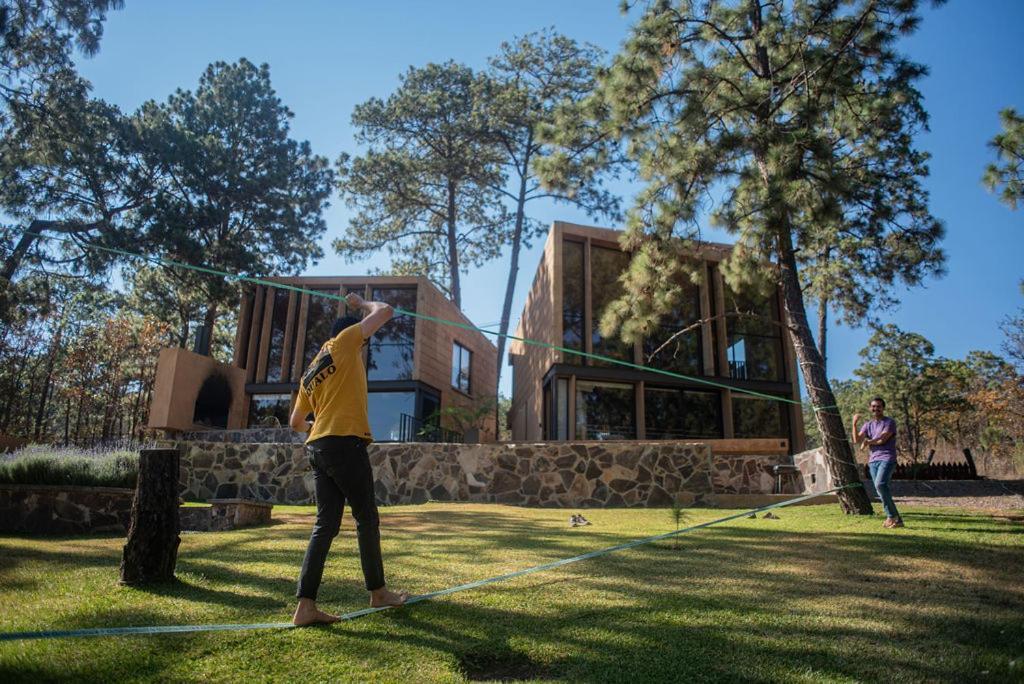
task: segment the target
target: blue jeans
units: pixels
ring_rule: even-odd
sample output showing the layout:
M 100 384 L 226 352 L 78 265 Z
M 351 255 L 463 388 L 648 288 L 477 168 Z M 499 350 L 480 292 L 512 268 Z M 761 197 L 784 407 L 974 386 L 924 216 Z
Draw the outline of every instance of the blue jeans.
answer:
M 900 516 L 891 494 L 890 483 L 896 463 L 894 460 L 881 460 L 868 463 L 872 480 L 879 497 L 882 503 L 884 511 L 889 518 L 899 519 Z

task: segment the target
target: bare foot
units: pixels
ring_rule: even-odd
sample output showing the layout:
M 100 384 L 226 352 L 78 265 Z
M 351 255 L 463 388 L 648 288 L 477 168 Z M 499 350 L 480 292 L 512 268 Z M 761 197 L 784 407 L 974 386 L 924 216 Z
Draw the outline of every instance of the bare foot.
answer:
M 399 606 L 404 604 L 409 597 L 409 593 L 405 591 L 395 592 L 391 591 L 386 588 L 383 588 L 371 591 L 370 603 L 371 607 L 378 607 Z
M 323 612 L 317 606 L 315 602 L 309 599 L 300 599 L 292 620 L 293 624 L 297 626 L 305 626 L 317 624 L 328 624 L 336 622 L 340 620 L 338 616 Z

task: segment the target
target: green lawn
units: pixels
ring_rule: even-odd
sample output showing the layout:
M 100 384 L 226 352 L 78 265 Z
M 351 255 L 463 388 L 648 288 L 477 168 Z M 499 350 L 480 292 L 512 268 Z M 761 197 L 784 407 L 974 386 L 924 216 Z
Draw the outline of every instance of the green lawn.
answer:
M 0 681 L 70 679 L 81 681 L 462 681 L 467 678 L 590 681 L 1024 681 L 1024 522 L 940 509 L 910 509 L 905 530 L 884 531 L 878 518 L 846 517 L 834 505 L 782 509 L 779 520 L 742 519 L 682 536 L 677 550 L 665 541 L 326 628 L 0 643 Z M 271 526 L 231 532 L 182 535 L 177 583 L 143 590 L 116 585 L 121 538 L 0 538 L 0 631 L 139 625 L 284 621 L 290 617 L 295 578 L 311 525 L 310 507 L 280 507 Z M 663 510 L 587 510 L 592 527 L 568 529 L 568 512 L 458 503 L 382 508 L 385 561 L 390 585 L 422 593 L 670 530 L 670 512 Z M 366 605 L 350 517 L 346 519 L 326 572 L 320 600 L 329 610 L 350 611 Z M 720 517 L 724 511 L 689 510 L 685 525 Z

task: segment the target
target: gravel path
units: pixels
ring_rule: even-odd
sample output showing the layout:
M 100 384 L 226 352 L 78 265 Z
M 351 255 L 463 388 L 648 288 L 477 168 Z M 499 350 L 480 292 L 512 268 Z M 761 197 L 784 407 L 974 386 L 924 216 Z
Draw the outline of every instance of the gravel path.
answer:
M 894 498 L 897 505 L 920 506 L 953 507 L 984 511 L 1024 513 L 1024 480 L 986 480 L 916 481 L 894 480 L 892 484 Z M 871 482 L 865 482 L 871 495 L 876 498 Z

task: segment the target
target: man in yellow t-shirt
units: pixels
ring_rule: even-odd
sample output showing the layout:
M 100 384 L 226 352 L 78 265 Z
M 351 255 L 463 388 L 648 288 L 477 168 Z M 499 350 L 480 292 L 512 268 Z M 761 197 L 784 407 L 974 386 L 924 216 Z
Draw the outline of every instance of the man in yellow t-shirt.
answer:
M 393 316 L 392 308 L 383 302 L 367 302 L 353 292 L 345 298 L 350 308 L 367 312 L 362 320 L 348 316 L 334 322 L 331 339 L 324 344 L 303 375 L 290 422 L 292 429 L 308 433 L 306 444 L 314 476 L 317 516 L 299 577 L 297 593 L 298 603 L 292 622 L 299 626 L 337 621 L 339 617 L 319 610 L 316 601 L 326 559 L 333 539 L 339 532 L 343 508 L 347 500 L 355 519 L 362 569 L 371 607 L 396 606 L 406 602 L 408 593 L 391 591 L 386 588 L 380 548 L 379 521 L 374 492 L 374 479 L 366 447 L 372 439 L 367 413 L 367 380 L 361 352 L 364 342 Z M 313 417 L 312 425 L 306 419 L 311 413 Z

